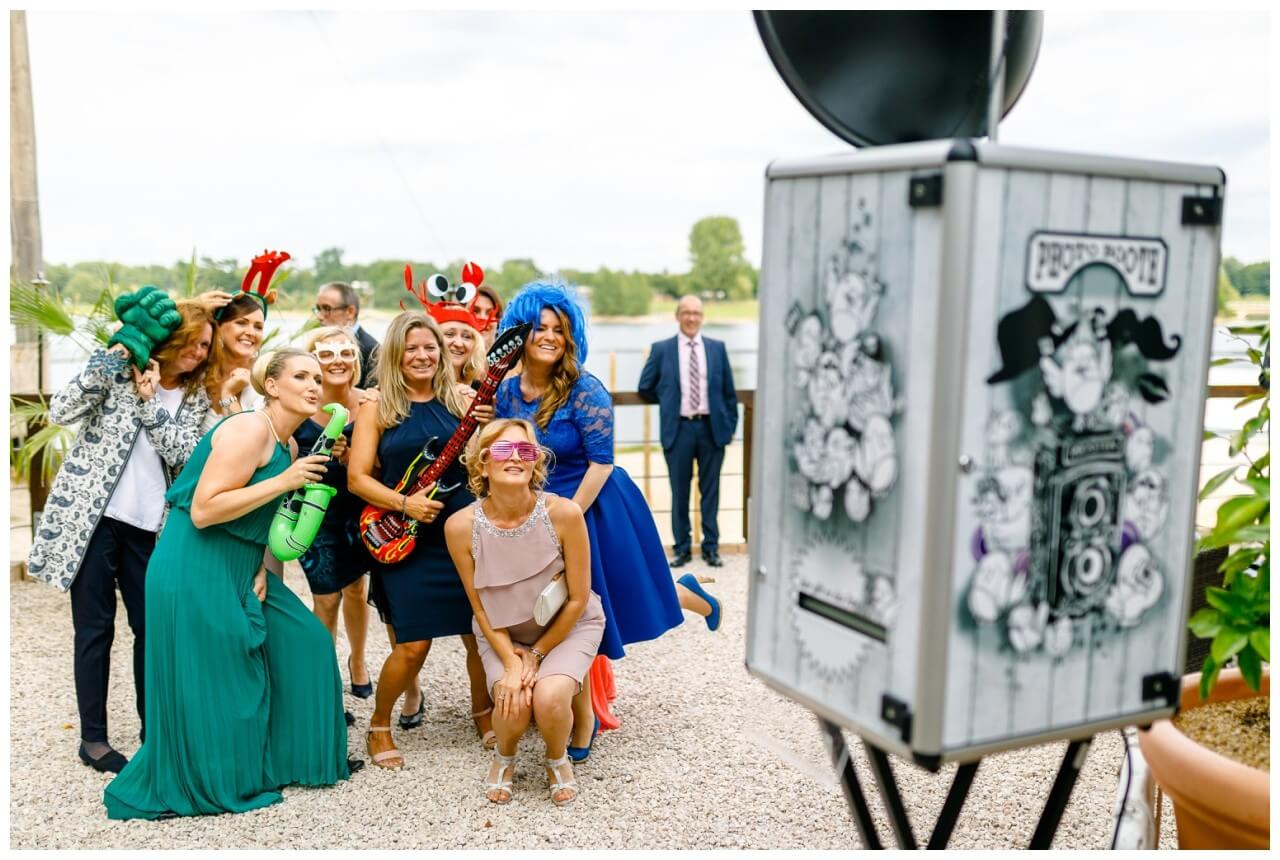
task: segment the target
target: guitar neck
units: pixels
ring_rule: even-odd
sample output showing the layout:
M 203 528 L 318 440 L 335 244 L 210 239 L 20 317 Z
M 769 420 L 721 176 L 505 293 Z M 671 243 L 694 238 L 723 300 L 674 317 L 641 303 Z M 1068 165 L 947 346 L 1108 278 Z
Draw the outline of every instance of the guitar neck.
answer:
M 490 404 L 495 397 L 497 388 L 512 363 L 511 360 L 504 360 L 497 365 L 491 367 L 466 414 L 445 446 L 427 468 L 404 494 L 411 495 L 420 492 L 428 486 L 437 481 L 444 472 L 456 459 L 469 440 L 478 425 L 474 413 L 477 407 Z

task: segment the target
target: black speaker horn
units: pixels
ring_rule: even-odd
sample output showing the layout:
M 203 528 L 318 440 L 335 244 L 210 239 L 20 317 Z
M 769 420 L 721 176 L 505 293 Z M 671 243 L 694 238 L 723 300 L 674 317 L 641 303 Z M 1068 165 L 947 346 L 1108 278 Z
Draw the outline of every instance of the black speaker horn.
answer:
M 993 14 L 989 11 L 755 11 L 755 20 L 768 54 L 786 84 L 805 107 L 832 132 L 858 147 L 950 138 L 988 136 L 988 108 L 991 92 Z M 1000 54 L 1004 81 L 1000 115 L 1005 116 L 1023 92 L 1037 57 L 1042 33 L 1042 11 L 1009 11 L 1006 18 L 1005 37 Z

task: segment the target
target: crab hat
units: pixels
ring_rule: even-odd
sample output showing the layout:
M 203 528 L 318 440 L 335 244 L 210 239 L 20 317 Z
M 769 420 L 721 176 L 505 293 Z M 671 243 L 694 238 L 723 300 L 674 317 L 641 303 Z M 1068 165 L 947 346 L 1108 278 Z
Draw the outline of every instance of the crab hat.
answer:
M 269 306 L 275 302 L 276 293 L 270 286 L 276 272 L 280 266 L 291 258 L 287 252 L 266 250 L 261 254 L 254 257 L 242 281 L 241 294 L 251 296 L 258 301 L 262 308 L 265 318 Z M 216 313 L 217 318 L 221 319 L 225 306 Z
M 416 297 L 426 312 L 440 325 L 454 322 L 463 323 L 478 332 L 485 326 L 474 314 L 474 306 L 478 293 L 478 286 L 483 282 L 483 270 L 475 262 L 469 262 L 462 267 L 462 283 L 455 286 L 450 284 L 446 276 L 439 273 L 433 274 L 415 288 L 413 282 L 411 266 L 407 264 L 404 271 L 406 289 Z M 405 309 L 402 301 L 401 308 Z
M 505 308 L 500 323 L 502 331 L 526 323 L 531 324 L 535 332 L 539 327 L 542 309 L 550 308 L 560 311 L 568 318 L 579 362 L 585 364 L 587 352 L 586 320 L 575 288 L 556 278 L 545 281 L 534 281 L 524 285 Z

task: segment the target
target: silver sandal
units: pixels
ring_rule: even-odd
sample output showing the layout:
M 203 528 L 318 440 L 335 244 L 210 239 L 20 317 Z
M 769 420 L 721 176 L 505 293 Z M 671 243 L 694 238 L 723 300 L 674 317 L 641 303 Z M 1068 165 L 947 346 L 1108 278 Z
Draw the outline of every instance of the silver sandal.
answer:
M 486 782 L 484 786 L 487 796 L 491 803 L 504 804 L 511 800 L 513 793 L 514 765 L 517 755 L 506 756 L 501 754 L 495 748 L 493 762 L 499 764 L 497 782 Z M 488 796 L 494 792 L 505 792 L 506 796 L 502 799 L 498 799 Z
M 573 802 L 578 794 L 578 786 L 574 777 L 566 781 L 561 780 L 559 768 L 565 765 L 572 765 L 572 761 L 566 754 L 558 759 L 546 759 L 546 766 L 553 778 L 549 780 L 550 793 L 554 804 L 558 806 L 563 806 Z M 557 793 L 565 790 L 573 792 L 570 796 L 561 800 L 556 799 Z

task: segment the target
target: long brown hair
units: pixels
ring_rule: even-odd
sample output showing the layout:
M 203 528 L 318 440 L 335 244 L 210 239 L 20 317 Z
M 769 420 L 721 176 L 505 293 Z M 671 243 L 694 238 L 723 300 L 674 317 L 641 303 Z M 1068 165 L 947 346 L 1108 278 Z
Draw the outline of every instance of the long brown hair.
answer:
M 571 392 L 581 374 L 581 369 L 577 354 L 577 346 L 569 318 L 559 309 L 554 307 L 543 308 L 552 312 L 559 318 L 565 344 L 564 353 L 557 367 L 552 370 L 548 386 L 542 397 L 534 417 L 538 427 L 545 431 L 556 411 L 568 401 Z M 532 334 L 527 342 L 531 345 L 533 341 Z
M 255 299 L 246 294 L 241 293 L 222 309 L 220 314 L 216 318 L 218 322 L 215 328 L 205 380 L 206 391 L 217 412 L 217 410 L 223 384 L 232 372 L 231 357 L 221 340 L 220 333 L 221 326 L 241 317 L 247 316 L 256 311 L 262 313 L 262 305 Z
M 378 350 L 377 376 L 380 394 L 377 413 L 379 426 L 385 429 L 398 425 L 410 414 L 409 390 L 401 365 L 405 351 L 405 343 L 409 332 L 419 328 L 426 328 L 436 340 L 440 353 L 432 385 L 434 395 L 454 416 L 461 418 L 466 412 L 466 405 L 455 389 L 456 381 L 446 350 L 443 336 L 437 324 L 424 313 L 417 311 L 405 311 L 394 318 L 388 327 L 382 343 Z
M 205 359 L 191 371 L 183 375 L 179 380 L 189 395 L 197 389 L 208 368 L 217 334 L 216 322 L 208 308 L 200 302 L 184 298 L 175 303 L 182 318 L 181 325 L 150 355 L 162 369 L 176 360 L 182 352 L 197 342 L 208 325 L 210 329 L 210 344 Z

